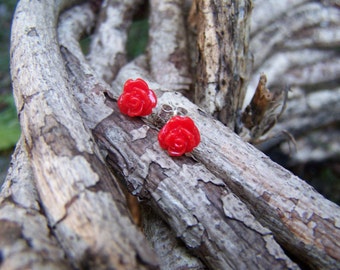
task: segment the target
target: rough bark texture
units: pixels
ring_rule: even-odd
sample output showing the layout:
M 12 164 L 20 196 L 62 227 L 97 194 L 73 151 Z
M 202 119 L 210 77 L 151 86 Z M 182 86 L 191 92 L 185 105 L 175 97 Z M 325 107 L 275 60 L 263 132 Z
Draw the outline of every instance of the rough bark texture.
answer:
M 29 159 L 28 152 L 23 143 L 21 138 L 13 155 L 13 160 L 6 179 L 0 194 L 0 225 L 1 269 L 71 269 L 71 265 L 65 259 L 65 253 L 57 241 L 53 232 L 48 225 L 47 219 L 41 206 L 40 199 L 34 181 L 34 176 Z
M 222 179 L 227 186 L 244 201 L 259 221 L 274 232 L 275 237 L 286 249 L 300 257 L 306 254 L 310 263 L 317 267 L 325 266 L 334 268 L 339 259 L 338 255 L 332 259 L 326 255 L 330 250 L 334 251 L 338 249 L 338 231 L 339 207 L 323 198 L 304 182 L 274 163 L 267 157 L 249 145 L 245 143 L 237 136 L 218 122 L 213 120 L 197 107 L 178 94 L 165 93 L 159 99 L 159 105 L 171 103 L 179 104 L 185 108 L 197 124 L 202 135 L 202 141 L 199 147 L 193 152 L 194 158 L 206 166 L 213 174 Z M 137 170 L 142 170 L 142 180 L 145 176 L 145 167 L 137 168 L 132 164 L 133 174 L 129 172 L 134 189 L 145 187 L 144 182 L 135 183 Z M 123 77 L 117 78 L 121 86 L 123 81 L 134 73 L 143 74 L 138 68 L 132 66 L 131 71 L 125 70 L 121 73 Z M 324 244 L 329 245 L 326 249 L 317 251 L 320 240 Z M 313 226 L 316 220 L 328 223 L 321 226 Z M 160 156 L 156 156 L 154 161 L 146 160 L 150 165 L 160 160 Z M 195 175 L 195 172 L 189 172 L 186 177 Z M 124 159 L 124 169 L 129 163 Z M 331 231 L 335 232 L 332 236 L 328 233 Z M 196 179 L 200 179 L 200 171 Z M 184 186 L 177 189 L 184 190 Z M 321 240 L 324 236 L 328 240 Z M 128 155 L 130 160 L 133 155 Z M 115 142 L 111 139 L 110 144 Z M 159 88 L 154 84 L 154 88 Z M 145 160 L 142 156 L 140 160 Z
M 191 79 L 189 71 L 189 57 L 187 49 L 187 36 L 183 14 L 184 8 L 184 2 L 181 0 L 172 1 L 174 0 L 153 0 L 149 2 L 151 7 L 150 22 L 149 51 L 151 75 L 158 81 L 162 82 L 163 87 L 171 91 L 182 91 L 189 90 Z
M 126 0 L 122 1 L 118 0 L 109 0 L 103 2 L 96 28 L 94 37 L 91 39 L 90 51 L 88 55 L 88 59 L 97 75 L 97 76 L 101 77 L 107 82 L 111 82 L 123 64 L 126 63 L 126 51 L 125 47 L 127 36 L 127 31 L 131 22 L 133 13 L 136 9 L 141 4 L 142 0 Z
M 74 102 L 57 41 L 56 32 L 58 13 L 62 9 L 61 5 L 51 5 L 38 2 L 23 2 L 18 5 L 12 30 L 15 34 L 12 39 L 12 71 L 13 83 L 25 145 L 29 150 L 30 160 L 40 198 L 50 225 L 74 266 L 100 269 L 115 268 L 149 268 L 157 265 L 152 252 L 139 230 L 133 225 L 125 204 L 125 200 L 113 176 L 106 166 L 88 128 L 83 121 Z M 34 70 L 34 76 L 28 75 Z M 25 56 L 26 62 L 20 61 Z
M 302 180 L 272 161 L 264 154 L 233 132 L 239 120 L 249 69 L 248 44 L 251 1 L 194 1 L 190 20 L 191 26 L 197 27 L 198 60 L 196 64 L 186 63 L 189 53 L 184 33 L 187 29 L 179 1 L 160 1 L 152 0 L 151 4 L 149 49 L 147 54 L 125 65 L 124 48 L 127 27 L 132 15 L 129 10 L 139 1 L 106 1 L 97 15 L 88 4 L 76 6 L 59 16 L 67 1 L 61 1 L 52 5 L 34 1 L 21 1 L 17 7 L 12 30 L 11 65 L 14 91 L 22 130 L 22 138 L 13 157 L 12 166 L 0 195 L 0 269 L 22 269 L 28 265 L 38 269 L 253 269 L 255 264 L 258 269 L 336 269 L 340 268 L 340 208 L 323 197 Z M 164 110 L 165 105 L 174 107 L 194 120 L 201 133 L 201 144 L 191 153 L 179 158 L 170 157 L 158 145 L 157 132 L 171 116 L 171 112 Z M 119 112 L 116 102 L 126 79 L 138 77 L 145 79 L 158 96 L 158 104 L 151 115 L 142 119 L 126 117 Z M 270 43 L 262 51 L 256 45 L 267 25 L 278 31 L 277 37 L 288 37 L 271 21 L 289 7 L 288 1 L 282 1 L 280 5 L 273 5 L 273 15 L 253 19 L 252 47 L 260 52 L 259 60 L 270 59 L 270 51 L 279 43 Z M 323 116 L 318 111 L 332 101 L 337 111 L 338 90 L 330 92 L 327 99 L 322 91 L 323 103 L 317 102 L 319 92 L 299 96 L 309 100 L 305 108 L 294 104 L 295 98 L 288 107 L 289 116 L 295 108 L 298 120 L 309 111 L 312 118 Z M 144 235 L 133 223 L 120 184 L 143 202 Z M 325 6 L 300 0 L 298 8 L 289 12 L 295 18 L 298 9 L 306 9 L 302 14 L 320 14 L 316 7 L 328 10 L 330 26 L 338 11 L 332 1 Z M 96 16 L 99 17 L 88 57 L 84 56 L 79 45 L 79 39 L 95 24 Z M 336 69 L 336 53 L 330 50 L 313 54 L 312 68 L 320 69 L 320 60 L 329 59 L 328 64 Z M 197 106 L 176 90 L 188 89 L 190 78 L 194 79 L 200 98 Z M 331 123 L 339 120 L 337 113 L 320 118 Z M 117 47 L 104 45 L 103 40 L 117 41 Z M 290 27 L 295 31 L 305 28 L 302 23 L 295 27 L 292 21 Z M 305 25 L 314 27 L 320 19 L 314 18 Z M 255 1 L 255 12 L 257 2 L 259 15 L 264 1 Z M 172 32 L 162 19 L 174 23 Z M 335 70 L 326 79 L 331 80 L 339 73 Z M 255 60 L 255 74 L 262 65 Z M 163 49 L 158 42 L 163 37 L 166 45 Z M 321 77 L 310 80 L 310 84 L 321 81 Z M 287 42 L 285 46 L 296 47 L 296 43 Z M 302 72 L 301 78 L 305 83 L 308 77 Z M 282 117 L 282 126 L 290 122 Z M 196 66 L 196 71 L 189 75 L 192 66 Z M 211 86 L 214 91 L 203 92 Z M 320 43 L 330 39 L 318 39 Z M 14 260 L 20 256 L 26 260 Z M 188 4 L 183 2 L 184 11 Z
M 195 102 L 209 113 L 215 116 L 225 124 L 233 129 L 235 128 L 237 117 L 242 107 L 246 90 L 245 86 L 249 76 L 251 66 L 250 57 L 248 54 L 249 34 L 249 24 L 250 14 L 252 7 L 252 2 L 247 0 L 241 1 L 233 1 L 207 0 L 205 1 L 194 1 L 191 12 L 190 22 L 192 26 L 197 32 L 197 43 L 198 47 L 197 64 L 197 74 L 195 88 Z

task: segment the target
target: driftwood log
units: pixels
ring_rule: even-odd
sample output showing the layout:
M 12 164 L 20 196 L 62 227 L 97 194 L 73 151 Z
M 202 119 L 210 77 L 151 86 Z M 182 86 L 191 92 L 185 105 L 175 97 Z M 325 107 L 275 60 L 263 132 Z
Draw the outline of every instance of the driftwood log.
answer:
M 277 164 L 245 140 L 256 141 L 241 119 L 248 85 L 254 91 L 262 71 L 268 75 L 268 87 L 282 87 L 285 83 L 301 91 L 288 99 L 287 109 L 302 122 L 300 131 L 288 116 L 263 115 L 279 122 L 271 132 L 279 132 L 281 127 L 297 135 L 307 128 L 314 129 L 339 122 L 339 89 L 332 84 L 339 75 L 335 47 L 339 38 L 339 6 L 334 2 L 297 1 L 296 7 L 289 1 L 242 1 L 201 0 L 193 1 L 149 0 L 149 41 L 146 54 L 127 62 L 125 46 L 129 24 L 142 1 L 95 1 L 81 4 L 77 1 L 58 1 L 53 4 L 24 0 L 19 2 L 13 20 L 11 47 L 11 70 L 14 94 L 22 131 L 0 198 L 0 269 L 301 269 L 340 269 L 340 207 L 326 199 L 305 182 Z M 170 157 L 158 146 L 157 131 L 172 116 L 166 107 L 174 106 L 193 119 L 201 132 L 201 144 L 191 153 L 179 158 Z M 116 102 L 126 79 L 138 77 L 145 79 L 158 96 L 158 103 L 152 115 L 142 118 L 130 118 L 119 113 Z M 134 224 L 127 198 L 132 198 L 127 192 L 138 198 L 142 228 Z M 79 44 L 81 37 L 92 34 L 89 53 L 84 55 Z M 331 67 L 325 76 L 306 76 L 308 65 L 312 73 Z M 284 140 L 277 137 L 265 141 L 270 147 Z M 320 117 L 324 122 L 304 122 L 305 117 L 313 119 Z M 327 110 L 333 104 L 333 113 L 318 114 L 320 110 Z M 305 60 L 300 51 L 314 55 Z M 298 97 L 309 101 L 301 107 Z M 273 12 L 263 14 L 268 5 Z M 249 48 L 253 49 L 253 68 Z M 310 19 L 299 21 L 300 14 Z M 311 32 L 311 39 L 303 31 Z M 299 38 L 289 39 L 295 33 Z

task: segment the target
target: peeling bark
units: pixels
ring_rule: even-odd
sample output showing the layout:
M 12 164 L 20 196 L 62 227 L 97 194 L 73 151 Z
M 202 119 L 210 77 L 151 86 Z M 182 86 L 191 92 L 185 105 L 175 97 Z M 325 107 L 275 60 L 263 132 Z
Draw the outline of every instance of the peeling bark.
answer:
M 156 204 L 155 209 L 159 211 L 164 215 L 166 220 L 175 231 L 177 236 L 181 238 L 189 248 L 195 251 L 210 268 L 232 268 L 239 264 L 246 268 L 255 262 L 250 259 L 260 252 L 261 248 L 251 246 L 251 244 L 242 240 L 245 234 L 249 235 L 252 242 L 259 242 L 258 238 L 265 237 L 268 247 L 262 256 L 264 260 L 257 259 L 257 264 L 267 267 L 277 263 L 272 254 L 281 258 L 277 268 L 286 267 L 294 268 L 294 264 L 285 256 L 273 239 L 269 230 L 264 229 L 259 223 L 254 227 L 258 226 L 256 233 L 244 226 L 244 230 L 236 230 L 232 221 L 232 226 L 226 221 L 222 222 L 223 218 L 220 213 L 224 211 L 222 207 L 213 211 L 213 206 L 209 207 L 212 203 L 207 200 L 207 205 L 201 205 L 196 211 L 192 212 L 197 202 L 204 194 L 208 188 L 200 187 L 198 180 L 215 182 L 219 185 L 225 186 L 222 181 L 217 179 L 208 171 L 199 165 L 195 166 L 189 158 L 184 164 L 178 164 L 164 153 L 158 146 L 156 130 L 147 127 L 138 119 L 132 120 L 120 114 L 112 114 L 99 123 L 94 130 L 94 134 L 102 148 L 107 152 L 107 159 L 109 163 L 118 174 L 122 176 L 132 194 L 136 195 L 142 199 L 152 200 L 152 204 Z M 183 194 L 189 194 L 193 188 L 202 195 L 189 201 Z M 233 203 L 224 206 L 226 212 L 232 213 L 232 207 L 243 203 L 235 197 Z M 72 78 L 83 78 L 78 73 L 82 71 L 74 65 L 70 65 L 73 69 Z M 239 252 L 247 253 L 249 257 L 243 263 L 238 260 Z M 239 243 L 231 249 L 227 243 L 237 236 Z M 77 84 L 81 88 L 89 88 L 88 82 L 79 79 Z M 105 103 L 115 111 L 119 109 L 109 100 Z M 181 179 L 179 187 L 172 180 L 177 178 L 179 174 Z M 211 187 L 211 198 L 220 192 Z M 176 201 L 177 207 L 168 208 L 169 203 Z M 221 226 L 217 233 L 214 229 L 217 226 Z M 67 62 L 70 63 L 70 56 L 66 56 Z M 217 239 L 225 239 L 217 243 Z M 179 208 L 179 202 L 183 205 Z M 130 73 L 124 71 L 125 75 Z M 255 218 L 251 219 L 256 223 Z M 216 250 L 221 250 L 217 254 Z M 207 174 L 204 178 L 203 173 Z M 139 164 L 136 168 L 135 164 Z M 121 89 L 122 85 L 117 90 Z
M 245 143 L 231 131 L 220 123 L 212 119 L 200 109 L 178 94 L 164 93 L 159 99 L 159 106 L 166 104 L 171 100 L 174 104 L 178 104 L 187 110 L 189 115 L 196 123 L 201 133 L 202 139 L 201 143 L 193 152 L 194 158 L 206 166 L 213 174 L 222 179 L 231 190 L 244 201 L 251 212 L 262 224 L 272 230 L 279 243 L 291 252 L 302 258 L 306 255 L 311 266 L 318 267 L 332 268 L 338 264 L 339 254 L 334 257 L 333 251 L 338 249 L 338 231 L 339 207 L 325 199 L 312 189 L 309 185 L 275 163 L 256 149 Z M 127 70 L 122 70 L 116 81 L 121 84 L 131 73 Z M 319 227 L 310 226 L 316 221 L 325 223 Z M 320 238 L 328 239 L 321 242 L 327 246 L 320 247 Z M 132 73 L 136 71 L 136 67 L 131 67 Z M 323 228 L 328 227 L 327 233 Z
M 162 269 L 193 269 L 200 270 L 207 269 L 204 264 L 200 261 L 198 257 L 194 256 L 191 251 L 187 249 L 183 242 L 178 238 L 177 238 L 175 233 L 168 224 L 163 221 L 160 216 L 155 213 L 150 207 L 143 203 L 143 230 L 147 238 L 151 243 L 160 259 Z

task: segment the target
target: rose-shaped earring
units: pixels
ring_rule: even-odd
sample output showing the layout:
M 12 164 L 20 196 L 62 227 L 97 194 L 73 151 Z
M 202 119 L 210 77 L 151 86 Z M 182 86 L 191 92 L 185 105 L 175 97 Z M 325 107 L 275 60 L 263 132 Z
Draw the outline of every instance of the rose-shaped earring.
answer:
M 131 117 L 140 116 L 145 116 L 151 114 L 152 110 L 157 104 L 157 98 L 153 90 L 151 90 L 146 82 L 140 78 L 138 78 L 135 80 L 130 79 L 125 82 L 123 89 L 123 92 L 119 98 L 117 103 L 119 108 L 122 113 L 127 115 Z
M 199 131 L 194 122 L 190 117 L 184 116 L 174 116 L 166 123 L 160 131 L 158 135 L 159 144 L 162 148 L 167 150 L 170 156 L 180 156 L 187 152 L 191 152 L 200 142 L 200 135 Z

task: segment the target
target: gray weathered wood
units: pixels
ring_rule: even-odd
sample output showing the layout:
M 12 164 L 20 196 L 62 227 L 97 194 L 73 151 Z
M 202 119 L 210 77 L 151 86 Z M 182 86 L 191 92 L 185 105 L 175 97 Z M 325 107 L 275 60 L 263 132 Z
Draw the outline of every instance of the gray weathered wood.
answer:
M 65 258 L 65 253 L 61 248 L 50 227 L 40 203 L 40 199 L 34 183 L 34 175 L 31 166 L 28 152 L 22 139 L 20 139 L 13 154 L 12 163 L 5 181 L 1 189 L 0 198 L 0 250 L 1 258 L 0 269 L 71 269 L 71 265 Z
M 340 144 L 335 142 L 335 147 L 325 147 L 321 144 L 316 144 L 302 138 L 311 131 L 316 129 L 323 130 L 328 134 L 327 128 L 331 125 L 336 126 L 339 121 L 340 109 L 337 102 L 339 95 L 338 91 L 339 65 L 339 55 L 338 48 L 340 23 L 339 19 L 340 13 L 338 1 L 329 1 L 316 2 L 304 0 L 291 2 L 287 0 L 279 1 L 270 1 L 255 0 L 251 21 L 251 28 L 250 49 L 255 58 L 254 66 L 248 87 L 244 107 L 249 103 L 256 87 L 260 73 L 264 72 L 268 79 L 268 89 L 273 90 L 283 89 L 288 85 L 290 89 L 287 104 L 287 109 L 281 116 L 274 128 L 259 140 L 258 148 L 265 151 L 276 146 L 279 147 L 282 142 L 289 140 L 294 136 L 297 143 L 296 149 L 302 153 L 310 151 L 322 153 L 323 157 L 336 157 L 338 154 L 332 150 L 339 148 Z M 301 157 L 293 161 L 307 162 L 313 155 L 302 155 L 306 158 L 302 161 Z M 292 158 L 300 154 L 291 152 Z
M 337 205 L 325 199 L 306 183 L 272 161 L 262 153 L 243 141 L 229 129 L 210 117 L 200 109 L 179 94 L 166 92 L 159 99 L 159 107 L 170 102 L 186 109 L 199 128 L 202 138 L 201 144 L 193 152 L 193 156 L 218 177 L 222 179 L 232 191 L 244 201 L 261 223 L 272 230 L 276 238 L 282 246 L 304 259 L 314 267 L 332 268 L 339 264 L 340 255 L 337 251 L 339 250 L 339 226 L 340 210 Z M 131 64 L 131 70 L 123 69 L 117 79 L 113 89 L 120 89 L 124 81 L 135 74 L 143 74 L 143 70 Z M 154 90 L 162 87 L 154 85 Z M 321 245 L 320 239 L 326 239 Z M 327 232 L 322 228 L 328 227 Z M 314 226 L 317 222 L 320 226 Z
M 12 30 L 11 66 L 14 89 L 24 141 L 30 155 L 30 160 L 41 202 L 49 222 L 68 257 L 76 267 L 92 267 L 98 269 L 110 267 L 129 269 L 135 268 L 148 269 L 157 267 L 157 260 L 141 233 L 133 224 L 127 210 L 124 197 L 115 179 L 106 166 L 88 128 L 84 123 L 78 111 L 77 105 L 74 101 L 57 42 L 56 29 L 58 14 L 67 1 L 62 1 L 54 5 L 36 1 L 23 1 L 18 4 Z M 34 76 L 29 75 L 34 71 Z
M 185 245 L 181 240 L 182 239 L 177 238 L 175 233 L 168 224 L 163 221 L 161 217 L 154 212 L 151 207 L 147 206 L 145 202 L 142 207 L 143 211 L 143 230 L 147 238 L 151 243 L 160 259 L 161 263 L 161 269 L 193 269 L 200 270 L 207 269 L 205 265 L 201 261 L 198 257 L 194 256 L 191 251 L 187 249 Z
M 197 29 L 197 45 L 198 49 L 197 62 L 197 74 L 195 84 L 195 103 L 231 128 L 235 128 L 237 117 L 241 110 L 246 92 L 246 84 L 250 74 L 251 62 L 251 58 L 248 52 L 249 37 L 250 33 L 249 27 L 249 23 L 252 6 L 252 2 L 248 0 L 238 1 L 202 0 L 204 1 L 194 1 L 192 6 L 190 22 L 193 28 Z
M 238 265 L 242 268 L 248 268 L 255 263 L 264 267 L 287 268 L 295 268 L 294 264 L 288 259 L 273 238 L 270 231 L 261 226 L 250 213 L 246 206 L 235 196 L 231 194 L 221 179 L 218 179 L 206 169 L 203 165 L 197 164 L 188 158 L 178 162 L 170 157 L 158 146 L 157 137 L 157 131 L 145 125 L 138 119 L 133 120 L 118 113 L 113 113 L 98 124 L 94 130 L 94 134 L 102 148 L 107 152 L 107 158 L 109 163 L 118 174 L 122 176 L 132 194 L 137 195 L 142 199 L 151 200 L 154 208 L 161 213 L 176 233 L 190 249 L 194 250 L 209 267 L 223 269 L 234 268 Z M 89 93 L 89 89 L 97 88 L 98 82 L 90 80 L 86 81 L 80 65 L 78 67 L 73 56 L 65 51 L 64 55 L 69 67 L 70 75 L 80 89 L 80 93 Z M 107 105 L 117 112 L 118 108 L 110 100 L 106 101 Z M 234 208 L 248 213 L 234 217 Z M 222 200 L 226 200 L 225 204 L 218 204 L 212 199 L 217 196 Z M 247 257 L 240 261 L 237 254 L 244 253 Z M 243 226 L 234 224 L 234 219 L 241 223 L 247 223 Z M 196 190 L 197 196 L 192 197 L 191 190 Z M 261 259 L 255 255 L 263 252 Z M 99 113 L 92 110 L 83 113 Z M 231 241 L 236 242 L 231 246 L 227 243 Z M 204 196 L 210 197 L 202 203 Z M 225 211 L 227 218 L 220 215 Z M 248 236 L 244 241 L 244 235 Z M 121 84 L 118 89 L 123 88 Z M 215 230 L 216 226 L 220 229 Z
M 336 7 L 320 2 L 306 1 L 308 3 L 295 7 L 291 6 L 288 13 L 282 15 L 282 19 L 278 19 L 264 26 L 264 28 L 251 38 L 250 47 L 253 51 L 255 55 L 254 62 L 254 70 L 258 70 L 264 61 L 271 53 L 275 51 L 275 48 L 279 48 L 284 45 L 286 41 L 291 39 L 290 35 L 297 33 L 300 31 L 320 25 L 321 23 L 328 24 L 338 24 L 340 20 L 338 20 L 340 12 Z M 264 2 L 261 8 L 267 10 L 266 4 Z M 290 6 L 290 1 L 283 1 L 288 3 Z M 285 28 L 281 26 L 285 24 Z M 266 44 L 266 46 L 262 45 Z
M 318 130 L 331 125 L 340 121 L 340 88 L 326 89 L 309 93 L 296 87 L 297 88 L 293 88 L 294 93 L 287 103 L 286 113 L 283 114 L 279 121 L 267 135 L 268 139 L 257 145 L 258 148 L 265 151 L 278 144 L 284 141 L 289 141 L 289 138 L 285 132 L 288 132 L 297 139 L 301 138 L 301 134 L 304 134 L 308 130 Z M 337 147 L 331 147 L 327 146 L 330 156 L 336 157 L 340 152 L 336 151 Z M 304 163 L 309 160 L 308 155 L 305 155 Z M 304 151 L 300 144 L 298 144 L 299 151 Z M 323 140 L 326 144 L 327 140 Z M 332 155 L 331 152 L 335 152 Z
M 111 113 L 112 109 L 104 105 L 103 93 L 108 86 L 103 82 L 95 78 L 95 76 L 89 76 L 91 69 L 85 58 L 81 56 L 77 60 L 76 56 L 80 54 L 80 48 L 77 44 L 80 37 L 80 32 L 85 30 L 88 17 L 83 15 L 91 11 L 89 6 L 84 6 L 81 11 L 76 8 L 68 16 L 63 15 L 58 28 L 58 34 L 59 42 L 63 47 L 61 51 L 66 58 L 66 62 L 74 85 L 74 94 L 78 101 L 83 113 L 83 118 L 89 127 L 93 128 Z M 155 222 L 155 218 L 148 219 L 149 215 L 144 215 L 143 220 L 143 227 L 146 234 L 155 249 L 155 251 L 160 257 L 160 267 L 163 269 L 170 269 L 176 266 L 181 267 L 189 267 L 200 266 L 204 267 L 200 261 L 189 253 L 185 248 L 180 246 L 180 240 L 176 239 L 176 235 L 165 226 L 161 220 Z M 93 95 L 93 88 L 97 89 L 97 94 Z M 166 241 L 159 242 L 158 240 L 167 238 Z
M 151 10 L 150 15 L 150 22 L 148 52 L 152 77 L 158 82 L 162 84 L 164 88 L 173 91 L 185 91 L 189 90 L 192 80 L 189 71 L 189 55 L 187 41 L 187 35 L 185 26 L 184 9 L 184 2 L 181 0 L 152 0 L 150 3 Z
M 132 17 L 133 14 L 142 2 L 141 0 L 109 0 L 107 1 L 103 1 L 95 31 L 95 35 L 91 38 L 90 50 L 88 56 L 89 61 L 96 73 L 96 75 L 104 79 L 105 81 L 110 83 L 112 81 L 122 65 L 126 64 L 126 49 L 127 31 L 131 23 Z

